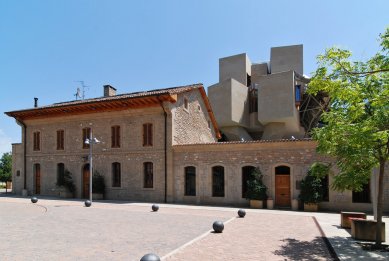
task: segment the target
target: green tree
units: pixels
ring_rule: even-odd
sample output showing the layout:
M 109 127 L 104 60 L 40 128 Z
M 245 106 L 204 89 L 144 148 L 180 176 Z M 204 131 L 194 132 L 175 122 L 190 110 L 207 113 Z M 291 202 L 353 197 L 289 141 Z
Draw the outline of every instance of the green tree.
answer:
M 11 181 L 12 179 L 12 157 L 11 153 L 4 153 L 1 158 L 0 161 L 0 182 L 4 182 Z
M 389 60 L 388 56 L 389 48 L 389 26 L 384 33 L 380 35 L 380 43 L 381 49 L 372 57 L 366 61 L 351 61 L 351 52 L 334 47 L 326 50 L 325 54 L 317 56 L 319 66 L 310 82 L 308 89 L 309 93 L 315 95 L 321 92 L 327 93 L 330 98 L 329 107 L 324 110 L 322 116 L 324 127 L 313 129 L 313 136 L 318 142 L 318 152 L 333 156 L 339 169 L 339 173 L 334 178 L 333 188 L 341 191 L 347 189 L 358 191 L 362 190 L 362 186 L 368 182 L 374 168 L 378 168 L 378 194 L 376 202 L 377 206 L 377 231 L 381 231 L 385 164 L 389 157 Z M 380 233 L 377 233 L 376 242 L 376 247 L 381 247 Z
M 4 153 L 1 158 L 0 161 L 0 182 L 5 182 L 12 181 L 12 157 L 11 153 Z M 6 193 L 7 191 L 7 183 L 6 185 Z

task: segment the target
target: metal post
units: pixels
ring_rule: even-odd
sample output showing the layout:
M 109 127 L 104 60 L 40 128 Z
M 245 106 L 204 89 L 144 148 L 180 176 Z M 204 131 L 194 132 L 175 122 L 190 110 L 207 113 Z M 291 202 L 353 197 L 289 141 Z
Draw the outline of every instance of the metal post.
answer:
M 90 193 L 89 198 L 90 202 L 92 202 L 92 183 L 93 167 L 92 150 L 93 143 L 92 128 L 90 132 L 89 153 L 90 169 L 90 181 L 89 188 L 90 190 L 89 195 Z

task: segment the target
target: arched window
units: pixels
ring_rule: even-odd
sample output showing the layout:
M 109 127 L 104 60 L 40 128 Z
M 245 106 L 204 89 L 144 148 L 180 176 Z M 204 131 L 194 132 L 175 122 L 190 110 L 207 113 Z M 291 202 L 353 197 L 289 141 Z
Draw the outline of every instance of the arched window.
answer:
M 216 166 L 212 168 L 212 196 L 215 197 L 223 197 L 225 196 L 224 179 L 224 167 L 220 166 Z
M 242 198 L 246 198 L 247 190 L 247 182 L 250 180 L 251 174 L 255 169 L 255 167 L 251 166 L 244 166 L 246 167 L 242 167 Z
M 112 164 L 112 187 L 121 187 L 121 167 L 120 163 L 116 162 L 115 162 L 113 163 Z
M 275 168 L 275 174 L 278 175 L 290 175 L 290 168 L 287 166 L 282 166 L 284 165 L 280 166 L 279 166 Z
M 151 162 L 146 162 L 142 165 L 144 165 L 144 188 L 153 188 L 153 163 Z
M 59 186 L 63 186 L 64 184 L 65 169 L 65 165 L 62 163 L 58 163 L 57 166 L 57 185 Z
M 196 196 L 196 168 L 192 166 L 187 166 L 189 167 L 185 167 L 185 196 Z

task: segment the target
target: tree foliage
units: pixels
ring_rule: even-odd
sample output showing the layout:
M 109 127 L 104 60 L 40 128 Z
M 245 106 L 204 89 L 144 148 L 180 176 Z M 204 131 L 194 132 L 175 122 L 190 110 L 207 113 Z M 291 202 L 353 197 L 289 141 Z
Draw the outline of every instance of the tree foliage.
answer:
M 318 142 L 318 151 L 334 157 L 338 168 L 339 172 L 334 178 L 333 188 L 340 190 L 348 189 L 357 191 L 362 190 L 362 186 L 368 182 L 374 168 L 379 167 L 379 180 L 383 182 L 384 169 L 389 157 L 389 59 L 388 55 L 389 49 L 389 26 L 384 33 L 380 35 L 380 43 L 381 49 L 372 57 L 366 61 L 352 61 L 350 51 L 334 47 L 326 50 L 325 54 L 317 56 L 319 65 L 308 87 L 308 93 L 315 94 L 321 91 L 327 93 L 330 98 L 329 106 L 322 116 L 324 127 L 314 129 L 313 136 Z M 382 211 L 381 206 L 382 202 L 383 188 L 381 183 L 378 192 L 378 212 Z
M 247 196 L 246 194 L 247 199 L 262 200 L 268 199 L 267 198 L 267 189 L 266 185 L 263 184 L 263 176 L 259 168 L 257 166 L 250 174 L 249 178 L 247 182 Z
M 1 158 L 0 161 L 0 182 L 4 182 L 11 181 L 12 179 L 12 157 L 11 153 L 4 153 Z
M 307 174 L 301 182 L 301 189 L 299 197 L 300 201 L 301 200 L 305 203 L 318 203 L 323 200 L 324 192 L 324 188 L 322 183 L 322 179 L 329 173 L 329 166 L 326 164 L 315 162 L 311 166 Z

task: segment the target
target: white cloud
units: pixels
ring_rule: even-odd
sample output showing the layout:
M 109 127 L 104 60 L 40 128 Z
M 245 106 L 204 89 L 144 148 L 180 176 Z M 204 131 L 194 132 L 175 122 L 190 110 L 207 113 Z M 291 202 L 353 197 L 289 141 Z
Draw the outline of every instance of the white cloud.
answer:
M 0 157 L 4 154 L 2 153 L 11 152 L 12 148 L 12 143 L 11 138 L 6 135 L 3 130 L 0 129 Z

